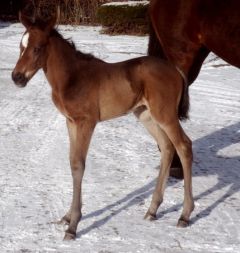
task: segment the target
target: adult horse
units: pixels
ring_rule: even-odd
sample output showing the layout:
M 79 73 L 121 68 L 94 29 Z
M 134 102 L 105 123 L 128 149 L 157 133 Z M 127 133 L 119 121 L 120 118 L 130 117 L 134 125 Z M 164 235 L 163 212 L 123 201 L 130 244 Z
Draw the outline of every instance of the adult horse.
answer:
M 151 27 L 149 43 L 148 54 L 153 56 L 157 56 L 164 59 L 167 59 L 177 67 L 188 85 L 192 84 L 198 75 L 204 60 L 211 51 L 230 64 L 240 68 L 240 1 L 238 0 L 172 0 L 150 0 L 149 12 L 151 20 Z M 150 121 L 147 127 L 157 141 L 160 129 L 157 129 Z M 176 170 L 171 170 L 171 174 L 181 178 L 183 174 L 181 169 Z M 172 167 L 182 167 L 176 154 L 173 161 Z

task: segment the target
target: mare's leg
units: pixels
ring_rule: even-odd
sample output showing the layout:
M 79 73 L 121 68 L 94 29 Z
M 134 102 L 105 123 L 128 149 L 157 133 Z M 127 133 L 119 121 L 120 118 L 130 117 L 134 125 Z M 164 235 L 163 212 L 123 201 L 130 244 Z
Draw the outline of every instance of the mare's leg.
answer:
M 139 106 L 134 112 L 135 115 L 140 121 L 148 131 L 153 137 L 156 141 L 158 145 L 160 151 L 162 150 L 161 145 L 160 146 L 162 136 L 165 135 L 162 130 L 157 123 L 153 120 L 152 120 L 150 112 L 145 106 Z M 170 176 L 175 177 L 173 178 L 183 179 L 183 171 L 181 162 L 176 152 L 174 152 L 174 154 L 170 168 Z
M 75 239 L 77 227 L 80 220 L 82 216 L 81 212 L 82 204 L 82 198 L 81 194 L 82 180 L 85 168 L 85 161 L 91 137 L 95 126 L 95 122 L 88 121 L 84 120 L 73 121 L 67 120 L 67 124 L 69 133 L 70 143 L 70 162 L 73 180 L 73 194 L 71 207 L 69 211 L 63 218 L 65 220 L 69 223 L 69 226 L 65 233 L 64 239 L 67 240 Z

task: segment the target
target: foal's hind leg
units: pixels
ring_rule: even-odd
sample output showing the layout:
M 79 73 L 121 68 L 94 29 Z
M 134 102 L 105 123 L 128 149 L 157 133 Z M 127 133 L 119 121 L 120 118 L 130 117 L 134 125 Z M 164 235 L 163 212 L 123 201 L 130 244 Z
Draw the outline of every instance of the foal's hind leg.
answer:
M 144 126 L 156 141 L 158 145 L 158 147 L 160 151 L 162 150 L 161 145 L 161 139 L 165 134 L 161 128 L 159 126 L 152 118 L 149 110 L 144 105 L 139 107 L 134 111 L 134 114 Z M 179 158 L 175 150 L 174 149 L 174 154 L 170 167 L 170 176 L 171 176 L 178 179 L 183 179 L 183 172 L 181 163 Z
M 134 111 L 134 114 L 144 126 L 151 135 L 156 141 L 158 145 L 159 146 L 160 146 L 161 132 L 160 132 L 161 130 L 157 123 L 153 121 L 149 110 L 146 108 L 147 107 L 143 105 L 139 107 Z
M 175 150 L 171 142 L 165 133 L 156 122 L 153 120 L 149 110 L 144 106 L 140 106 L 142 107 L 137 108 L 134 113 L 136 117 L 140 120 L 148 131 L 154 138 L 157 142 L 162 151 L 161 152 L 161 162 L 159 174 L 156 187 L 154 192 L 151 204 L 149 209 L 144 218 L 152 220 L 156 219 L 156 213 L 158 208 L 162 202 L 166 183 L 169 175 L 169 171 Z
M 162 129 L 164 130 L 169 138 L 173 144 L 180 158 L 181 162 L 183 166 L 184 178 L 184 199 L 183 210 L 178 222 L 178 226 L 180 227 L 184 227 L 188 225 L 190 216 L 194 208 L 194 203 L 192 193 L 192 161 L 193 157 L 192 152 L 192 145 L 191 141 L 184 132 L 180 125 L 179 121 L 176 119 L 175 121 L 171 121 L 171 123 L 167 124 L 161 124 Z
M 147 219 L 152 220 L 156 219 L 156 215 L 157 211 L 163 200 L 164 191 L 166 186 L 166 183 L 169 176 L 169 172 L 174 153 L 174 148 L 171 142 L 167 136 L 164 132 L 161 132 L 160 147 L 161 145 L 161 164 L 159 174 L 157 181 L 157 184 L 155 188 L 150 206 L 144 218 Z
M 188 225 L 190 215 L 194 208 L 194 205 L 192 193 L 192 175 L 191 171 L 192 167 L 192 146 L 190 140 L 184 132 L 178 120 L 176 111 L 174 103 L 168 103 L 168 107 L 161 107 L 161 104 L 159 104 L 159 98 L 152 96 L 151 104 L 149 104 L 150 112 L 153 118 L 159 125 L 166 134 L 175 148 L 183 166 L 184 176 L 184 201 L 183 210 L 180 218 L 178 222 L 178 226 L 183 227 Z M 161 195 L 157 193 L 164 189 L 159 190 L 162 185 L 164 186 L 165 176 L 160 173 L 156 189 L 153 196 L 153 200 L 147 214 L 147 217 L 150 213 L 150 217 L 156 214 L 156 210 L 162 200 Z M 165 166 L 168 166 L 169 160 L 168 156 L 164 156 L 165 162 Z M 168 154 L 169 144 L 167 147 L 163 146 L 166 150 L 161 151 Z M 161 103 L 166 104 L 168 102 L 161 101 Z

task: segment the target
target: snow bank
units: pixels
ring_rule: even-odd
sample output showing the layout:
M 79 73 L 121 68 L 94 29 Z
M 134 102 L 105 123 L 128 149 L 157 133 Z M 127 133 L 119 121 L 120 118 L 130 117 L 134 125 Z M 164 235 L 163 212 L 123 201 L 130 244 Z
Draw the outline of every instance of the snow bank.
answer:
M 149 1 L 128 1 L 126 2 L 112 2 L 101 5 L 104 6 L 122 6 L 126 5 L 131 6 L 144 5 L 148 5 L 149 3 Z

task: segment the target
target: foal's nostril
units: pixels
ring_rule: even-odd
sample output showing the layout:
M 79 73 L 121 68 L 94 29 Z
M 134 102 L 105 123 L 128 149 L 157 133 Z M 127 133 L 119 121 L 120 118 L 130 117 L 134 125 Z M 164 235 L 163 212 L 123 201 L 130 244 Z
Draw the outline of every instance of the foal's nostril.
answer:
M 21 81 L 23 78 L 23 74 L 19 73 L 16 73 L 14 76 L 14 80 L 19 81 Z
M 23 86 L 25 86 L 27 82 L 27 79 L 24 74 L 23 74 L 19 72 L 15 73 L 16 72 L 12 72 L 12 79 L 16 85 Z

